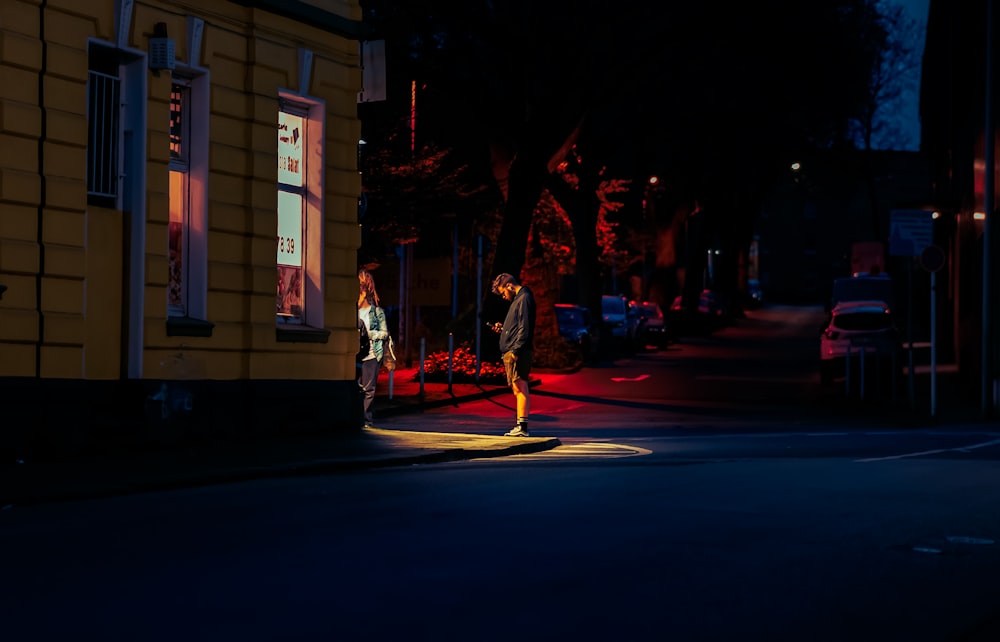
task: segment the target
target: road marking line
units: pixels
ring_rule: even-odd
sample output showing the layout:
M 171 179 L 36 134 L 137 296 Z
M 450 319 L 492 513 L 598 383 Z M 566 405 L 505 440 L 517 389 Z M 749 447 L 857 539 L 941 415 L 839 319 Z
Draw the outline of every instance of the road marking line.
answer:
M 883 457 L 854 460 L 857 463 L 862 463 L 882 461 L 901 459 L 953 452 L 959 452 L 963 453 L 978 448 L 993 446 L 1000 444 L 1000 440 L 994 440 L 988 442 L 952 448 L 938 449 L 912 453 Z
M 946 540 L 950 543 L 978 545 L 990 545 L 994 544 L 994 540 L 986 538 L 982 538 L 966 536 L 946 536 Z
M 643 374 L 633 378 L 621 377 L 612 377 L 610 380 L 614 382 L 635 382 L 644 380 L 651 377 L 649 374 Z
M 717 381 L 746 382 L 750 381 L 768 383 L 802 383 L 807 380 L 802 377 L 761 377 L 749 375 L 745 376 L 729 375 L 702 375 L 694 377 L 696 380 L 707 381 Z

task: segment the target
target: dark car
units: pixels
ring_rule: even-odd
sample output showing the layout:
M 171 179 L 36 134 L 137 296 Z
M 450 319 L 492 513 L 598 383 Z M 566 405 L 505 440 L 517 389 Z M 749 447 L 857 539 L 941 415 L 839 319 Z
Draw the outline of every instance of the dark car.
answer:
M 661 308 L 654 302 L 645 301 L 637 304 L 640 317 L 640 337 L 642 345 L 655 345 L 660 349 L 664 349 L 668 343 L 668 329 L 666 320 Z
M 617 349 L 633 352 L 636 350 L 638 341 L 639 317 L 638 309 L 634 301 L 629 301 L 626 297 L 615 295 L 602 295 L 602 319 L 604 335 L 609 338 Z
M 566 341 L 578 346 L 584 356 L 589 355 L 593 346 L 592 319 L 589 309 L 585 307 L 571 304 L 556 304 L 555 308 L 558 326 L 560 334 Z
M 734 305 L 731 298 L 715 291 L 709 289 L 705 289 L 700 292 L 696 306 L 691 305 L 685 306 L 681 295 L 675 298 L 670 308 L 668 321 L 672 332 L 677 336 L 692 335 L 702 335 L 710 333 L 724 326 L 733 319 L 743 316 L 742 311 Z

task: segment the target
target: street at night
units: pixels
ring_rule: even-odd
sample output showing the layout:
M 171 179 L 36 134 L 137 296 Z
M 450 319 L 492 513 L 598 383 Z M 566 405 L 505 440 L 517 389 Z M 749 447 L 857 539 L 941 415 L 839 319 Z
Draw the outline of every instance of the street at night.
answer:
M 8 507 L 0 513 L 0 541 L 9 554 L 2 586 L 6 629 L 11 639 L 196 640 L 412 639 L 417 640 L 585 639 L 768 640 L 990 640 L 997 633 L 1000 491 L 993 482 L 1000 453 L 1000 432 L 983 423 L 898 425 L 884 412 L 870 419 L 857 404 L 832 413 L 831 391 L 822 391 L 815 372 L 815 311 L 774 308 L 755 312 L 716 334 L 560 376 L 548 376 L 532 397 L 532 435 L 557 435 L 563 445 L 547 452 L 501 458 L 219 485 L 95 500 Z M 386 429 L 491 433 L 503 429 L 511 414 L 509 394 L 385 420 Z M 800 347 L 774 352 L 774 343 Z

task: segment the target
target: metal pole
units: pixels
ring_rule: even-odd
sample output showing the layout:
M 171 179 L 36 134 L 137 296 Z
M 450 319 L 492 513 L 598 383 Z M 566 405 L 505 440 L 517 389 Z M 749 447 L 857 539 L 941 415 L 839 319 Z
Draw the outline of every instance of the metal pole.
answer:
M 457 217 L 453 227 L 453 263 L 452 286 L 452 306 L 451 315 L 453 321 L 457 318 L 457 297 L 459 265 L 458 236 L 458 225 Z M 449 362 L 448 371 L 448 390 L 450 395 L 453 394 L 453 375 L 454 343 L 453 333 L 449 332 L 448 339 Z
M 936 413 L 936 400 L 937 396 L 936 377 L 937 360 L 936 355 L 936 283 L 936 272 L 932 271 L 930 277 L 930 303 L 931 307 L 930 328 L 930 375 L 931 397 L 931 416 L 934 417 Z
M 449 353 L 448 362 L 448 373 L 447 377 L 449 394 L 452 394 L 453 384 L 453 364 L 454 354 L 453 333 L 449 333 L 448 338 L 448 349 Z
M 452 286 L 452 306 L 451 313 L 453 321 L 457 316 L 457 294 L 458 284 L 459 262 L 458 231 L 457 218 L 453 228 L 453 263 Z
M 987 0 L 986 32 L 985 91 L 985 137 L 984 206 L 985 214 L 983 240 L 982 292 L 981 301 L 982 308 L 981 349 L 981 412 L 984 418 L 989 417 L 993 408 L 992 391 L 990 386 L 993 367 L 992 360 L 993 355 L 990 308 L 992 304 L 991 295 L 991 256 L 993 231 L 994 201 L 994 129 L 992 109 L 993 79 L 993 0 Z
M 403 361 L 405 366 L 408 351 L 408 338 L 405 331 L 406 325 L 407 295 L 406 272 L 406 259 L 405 246 L 401 244 L 397 246 L 396 252 L 399 262 L 399 308 L 397 337 L 403 349 Z
M 421 336 L 419 347 L 420 360 L 419 371 L 419 398 L 422 402 L 424 398 L 424 381 L 425 369 L 424 365 L 425 359 L 425 345 L 426 339 Z
M 851 394 L 851 357 L 852 347 L 849 343 L 845 356 L 845 396 L 849 398 Z
M 482 316 L 482 279 L 483 257 L 483 238 L 480 234 L 477 239 L 477 258 L 476 303 L 477 307 L 475 329 L 475 353 L 476 363 L 475 380 L 478 385 L 480 380 L 481 362 L 481 329 L 484 323 Z
M 911 410 L 915 409 L 915 381 L 913 317 L 913 275 L 914 267 L 912 259 L 907 274 L 908 287 L 907 302 L 907 328 L 908 350 L 908 396 Z
M 891 357 L 891 366 L 892 370 L 891 383 L 892 388 L 891 397 L 893 404 L 895 405 L 897 398 L 897 377 L 898 373 L 897 350 L 893 350 Z
M 404 335 L 406 351 L 406 356 L 405 363 L 408 368 L 411 365 L 413 352 L 411 348 L 412 344 L 409 340 L 413 333 L 413 316 L 412 293 L 411 288 L 414 257 L 414 243 L 407 243 L 405 246 L 406 260 L 406 317 L 405 329 L 400 329 L 400 333 Z
M 865 395 L 865 358 L 866 350 L 863 345 L 860 350 L 859 371 L 859 388 L 860 398 L 863 402 Z

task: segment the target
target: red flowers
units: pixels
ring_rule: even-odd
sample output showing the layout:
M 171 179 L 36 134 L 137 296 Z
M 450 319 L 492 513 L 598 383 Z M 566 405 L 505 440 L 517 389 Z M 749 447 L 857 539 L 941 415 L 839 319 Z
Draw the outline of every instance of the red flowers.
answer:
M 474 353 L 467 344 L 455 348 L 452 363 L 452 382 L 474 382 L 476 373 L 476 358 Z M 429 354 L 425 359 L 424 364 L 425 379 L 437 381 L 447 381 L 449 362 L 449 353 L 445 351 L 438 351 Z M 505 384 L 505 372 L 501 362 L 483 362 L 480 366 L 480 382 Z

